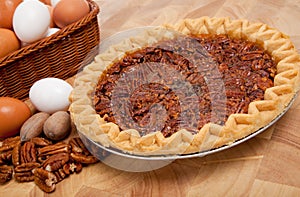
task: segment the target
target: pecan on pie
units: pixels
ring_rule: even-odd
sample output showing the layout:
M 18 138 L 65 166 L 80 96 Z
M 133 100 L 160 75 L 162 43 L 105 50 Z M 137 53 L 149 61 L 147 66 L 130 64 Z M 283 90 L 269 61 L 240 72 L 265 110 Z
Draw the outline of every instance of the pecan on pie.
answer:
M 112 46 L 105 52 L 96 56 L 94 62 L 84 68 L 75 81 L 75 86 L 70 98 L 72 102 L 70 109 L 72 118 L 78 130 L 97 142 L 104 146 L 109 146 L 130 153 L 144 155 L 151 155 L 186 154 L 204 151 L 230 144 L 250 134 L 267 125 L 282 112 L 294 97 L 299 88 L 299 78 L 300 58 L 295 48 L 289 38 L 281 32 L 262 23 L 253 23 L 246 20 L 232 20 L 228 18 L 215 18 L 203 17 L 198 19 L 185 19 L 174 25 L 166 25 L 145 31 L 142 35 L 129 38 L 118 44 Z

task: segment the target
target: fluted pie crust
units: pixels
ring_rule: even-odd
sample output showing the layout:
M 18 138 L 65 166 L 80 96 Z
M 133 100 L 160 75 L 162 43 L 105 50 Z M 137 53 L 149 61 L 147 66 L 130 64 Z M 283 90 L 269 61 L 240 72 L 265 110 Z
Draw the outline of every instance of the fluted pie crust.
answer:
M 202 17 L 197 19 L 185 19 L 174 25 L 167 25 L 146 31 L 143 35 L 137 36 L 127 39 L 120 43 L 111 47 L 105 52 L 96 56 L 94 62 L 85 67 L 82 72 L 78 75 L 74 83 L 74 89 L 70 97 L 71 103 L 70 110 L 71 116 L 78 130 L 103 146 L 116 148 L 129 153 L 144 155 L 159 155 L 182 154 L 194 153 L 208 150 L 230 144 L 250 134 L 267 125 L 283 111 L 298 91 L 300 85 L 299 78 L 300 58 L 294 46 L 289 37 L 277 30 L 265 24 L 256 22 L 250 22 L 246 20 L 232 20 L 229 18 L 216 18 Z M 96 113 L 93 104 L 93 94 L 97 85 L 99 78 L 104 70 L 114 62 L 118 60 L 124 56 L 125 52 L 134 51 L 143 47 L 148 46 L 159 41 L 176 37 L 172 32 L 167 30 L 173 30 L 187 35 L 194 34 L 225 34 L 230 37 L 243 39 L 260 44 L 272 57 L 277 64 L 277 73 L 274 79 L 274 87 L 267 88 L 264 94 L 264 100 L 251 102 L 248 108 L 248 114 L 231 114 L 227 120 L 224 126 L 211 123 L 206 124 L 195 134 L 182 129 L 168 137 L 164 137 L 162 133 L 159 131 L 142 136 L 135 129 L 131 129 L 120 131 L 120 128 L 114 123 L 106 121 Z

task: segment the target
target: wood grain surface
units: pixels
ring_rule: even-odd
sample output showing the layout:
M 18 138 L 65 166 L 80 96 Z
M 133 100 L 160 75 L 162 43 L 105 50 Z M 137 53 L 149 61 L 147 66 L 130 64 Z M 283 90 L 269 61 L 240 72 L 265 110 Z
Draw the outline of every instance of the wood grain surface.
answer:
M 84 168 L 80 174 L 72 175 L 58 184 L 55 192 L 50 194 L 44 193 L 32 183 L 18 183 L 11 181 L 7 184 L 0 187 L 0 196 L 74 196 L 78 197 L 107 196 L 241 196 L 300 196 L 300 98 L 298 97 L 288 112 L 271 128 L 259 135 L 233 148 L 200 158 L 176 160 L 163 168 L 148 172 L 141 172 L 137 173 L 118 170 L 101 163 Z M 173 23 L 183 18 L 196 18 L 206 15 L 211 16 L 228 16 L 234 18 L 245 18 L 252 21 L 260 21 L 278 29 L 290 36 L 299 51 L 300 47 L 300 0 L 214 0 L 122 0 L 97 0 L 100 7 L 99 22 L 102 40 L 118 32 L 141 26 L 158 25 L 165 23 Z

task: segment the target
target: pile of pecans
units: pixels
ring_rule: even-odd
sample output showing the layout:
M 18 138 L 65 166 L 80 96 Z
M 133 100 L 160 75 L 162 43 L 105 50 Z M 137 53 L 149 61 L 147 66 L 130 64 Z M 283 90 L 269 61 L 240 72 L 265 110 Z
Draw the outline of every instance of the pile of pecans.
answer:
M 54 191 L 57 183 L 61 181 L 73 173 L 80 173 L 83 167 L 89 164 L 97 163 L 98 159 L 96 158 L 88 151 L 79 137 L 73 137 L 67 142 L 59 141 L 61 142 L 53 142 L 41 137 L 35 137 L 30 140 L 31 141 L 21 142 L 19 135 L 15 137 L 7 138 L 0 142 L 0 184 L 3 184 L 9 181 L 13 178 L 18 182 L 27 182 L 34 181 L 39 188 L 45 192 L 49 193 Z

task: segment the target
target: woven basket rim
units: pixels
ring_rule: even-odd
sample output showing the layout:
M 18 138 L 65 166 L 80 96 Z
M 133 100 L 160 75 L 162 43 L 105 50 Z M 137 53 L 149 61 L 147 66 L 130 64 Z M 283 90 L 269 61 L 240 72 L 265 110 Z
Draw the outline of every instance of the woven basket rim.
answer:
M 85 0 L 87 1 L 89 5 L 91 10 L 88 14 L 78 21 L 67 26 L 61 29 L 56 33 L 52 35 L 42 39 L 36 42 L 22 48 L 2 58 L 0 58 L 0 69 L 5 67 L 10 63 L 15 61 L 33 52 L 37 51 L 46 47 L 65 37 L 84 26 L 90 22 L 93 18 L 97 17 L 98 14 L 100 10 L 98 5 L 92 0 Z

